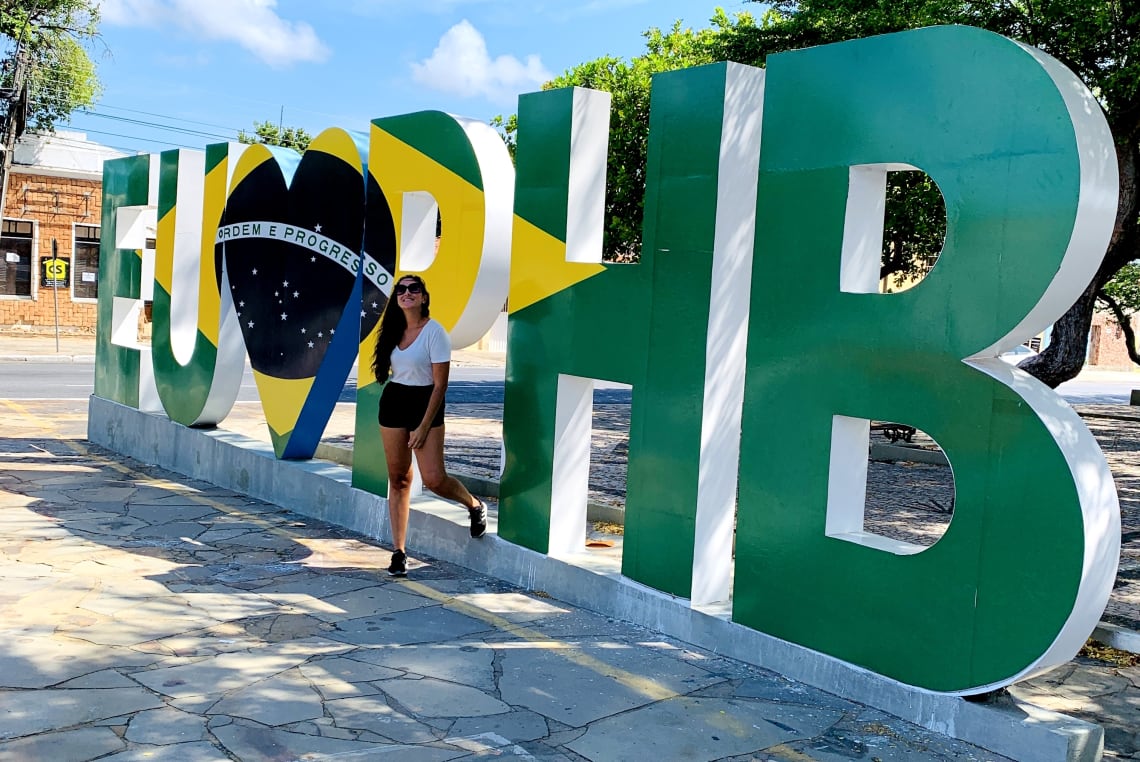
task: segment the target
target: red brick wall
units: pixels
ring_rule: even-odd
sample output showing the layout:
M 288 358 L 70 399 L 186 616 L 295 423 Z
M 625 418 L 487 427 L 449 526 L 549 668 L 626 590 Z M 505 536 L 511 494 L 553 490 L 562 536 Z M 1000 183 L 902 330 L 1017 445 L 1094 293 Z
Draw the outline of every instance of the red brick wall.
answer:
M 1113 316 L 1097 311 L 1093 317 L 1092 327 L 1090 334 L 1087 366 L 1104 369 L 1131 370 L 1139 368 L 1128 357 L 1122 330 Z M 1140 330 L 1137 320 L 1133 317 L 1132 324 L 1134 331 Z
M 101 210 L 101 181 L 14 173 L 10 177 L 8 194 L 3 217 L 8 219 L 34 221 L 32 277 L 32 298 L 0 296 L 0 331 L 13 329 L 39 333 L 54 330 L 55 321 L 53 296 L 58 296 L 58 312 L 61 331 L 77 333 L 94 333 L 98 307 L 93 300 L 72 301 L 71 288 L 49 289 L 40 287 L 40 258 L 51 257 L 53 237 L 57 242 L 58 256 L 72 260 L 74 266 L 73 246 L 74 224 L 99 225 Z

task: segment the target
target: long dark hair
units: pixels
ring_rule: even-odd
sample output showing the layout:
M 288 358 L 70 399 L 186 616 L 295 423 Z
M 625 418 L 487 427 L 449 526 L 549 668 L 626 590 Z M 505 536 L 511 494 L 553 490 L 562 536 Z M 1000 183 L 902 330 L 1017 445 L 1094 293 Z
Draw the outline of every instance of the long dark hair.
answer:
M 402 275 L 396 280 L 382 316 L 376 344 L 372 367 L 375 378 L 380 383 L 386 383 L 390 372 L 390 360 L 392 352 L 400 342 L 407 327 L 406 319 L 395 293 L 395 285 L 403 281 L 411 280 L 419 284 L 422 290 L 421 316 L 427 319 L 430 315 L 430 295 L 422 278 L 417 275 Z

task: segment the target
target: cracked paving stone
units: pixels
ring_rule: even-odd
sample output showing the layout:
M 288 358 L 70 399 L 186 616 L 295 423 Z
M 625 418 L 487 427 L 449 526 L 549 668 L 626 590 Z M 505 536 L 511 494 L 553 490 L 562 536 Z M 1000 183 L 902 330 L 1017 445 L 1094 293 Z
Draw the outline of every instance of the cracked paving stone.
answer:
M 296 614 L 278 614 L 245 620 L 241 620 L 248 634 L 267 643 L 275 643 L 296 640 L 319 635 L 326 635 L 333 629 L 332 625 L 311 616 Z
M 306 599 L 295 596 L 266 595 L 271 598 L 301 609 L 326 622 L 335 623 L 355 619 L 432 606 L 436 604 L 429 599 L 403 592 L 390 585 L 368 587 L 330 596 L 322 600 Z
M 316 600 L 358 589 L 372 586 L 376 582 L 332 574 L 316 574 L 310 572 L 299 578 L 296 574 L 282 582 L 276 582 L 254 589 L 257 593 L 271 600 L 278 600 L 279 596 L 306 595 Z
M 255 683 L 243 689 L 231 693 L 210 709 L 210 713 L 243 718 L 268 726 L 277 727 L 322 717 L 324 713 L 321 697 L 305 678 L 296 669 L 286 672 Z
M 124 648 L 107 648 L 80 641 L 57 638 L 15 637 L 6 640 L 4 649 L 0 653 L 0 686 L 7 688 L 44 688 L 66 682 L 110 667 L 145 667 L 155 662 L 155 657 Z
M 338 623 L 337 630 L 352 642 L 362 645 L 407 645 L 421 643 L 437 643 L 457 640 L 478 632 L 485 632 L 490 629 L 490 625 L 468 616 L 437 606 L 430 606 L 406 611 L 398 611 L 385 616 L 371 616 Z
M 842 718 L 843 712 L 757 701 L 678 697 L 593 722 L 583 736 L 566 746 L 589 759 L 615 759 L 651 762 L 673 758 L 696 762 L 743 754 L 779 744 L 815 737 Z M 702 733 L 692 733 L 691 728 L 696 723 L 705 729 Z M 653 733 L 636 732 L 645 727 L 655 728 Z
M 477 717 L 459 717 L 449 730 L 449 738 L 444 740 L 450 743 L 452 738 L 465 738 L 483 736 L 489 734 L 505 739 L 510 743 L 535 740 L 548 737 L 549 731 L 546 719 L 540 715 L 525 709 L 512 711 L 500 714 Z M 576 732 L 575 738 L 582 733 Z
M 232 762 L 231 758 L 211 744 L 204 742 L 193 742 L 164 746 L 149 746 L 133 749 L 107 757 L 100 758 L 100 762 Z
M 441 762 L 467 755 L 467 751 L 407 746 L 396 744 L 343 740 L 271 729 L 242 722 L 236 722 L 213 731 L 218 740 L 235 758 L 248 762 L 257 762 L 275 760 L 332 759 L 342 756 L 347 760 L 370 762 L 374 760 L 399 760 L 403 762 Z
M 378 686 L 401 705 L 418 716 L 438 718 L 445 717 L 468 717 L 500 714 L 510 710 L 509 706 L 476 688 L 430 678 L 384 680 Z
M 325 699 L 346 698 L 354 696 L 374 695 L 381 692 L 379 688 L 371 684 L 371 682 L 399 677 L 405 674 L 400 670 L 360 661 L 349 657 L 335 657 L 326 659 L 313 660 L 301 666 L 300 671 L 316 688 Z
M 310 641 L 298 641 L 295 648 L 289 648 L 290 644 L 279 644 L 252 651 L 222 654 L 190 664 L 136 673 L 131 676 L 138 682 L 159 693 L 178 698 L 218 695 L 245 688 L 254 683 L 297 666 L 321 651 L 308 652 L 304 645 Z M 333 650 L 350 648 L 341 644 L 328 644 Z
M 140 688 L 104 690 L 67 690 L 47 689 L 35 691 L 0 691 L 0 738 L 15 738 L 94 722 L 105 719 L 156 708 L 162 705 L 162 701 L 150 692 Z
M 706 671 L 645 648 L 611 648 L 609 642 L 568 644 L 559 649 L 505 649 L 501 655 L 502 673 L 499 683 L 502 700 L 514 706 L 521 706 L 575 727 L 658 700 L 688 693 L 721 681 Z
M 31 760 L 51 760 L 51 762 L 85 762 L 124 749 L 127 745 L 112 729 L 104 727 L 92 727 L 38 735 L 13 741 L 0 743 L 0 762 L 27 762 Z
M 130 719 L 125 737 L 131 742 L 144 744 L 161 745 L 206 740 L 206 719 L 199 715 L 192 714 L 172 708 L 162 708 L 139 713 Z
M 364 696 L 326 701 L 325 708 L 334 719 L 336 725 L 341 728 L 368 731 L 395 742 L 406 744 L 416 744 L 431 743 L 438 740 L 438 736 L 430 726 L 393 709 L 382 696 Z
M 363 650 L 353 655 L 354 659 L 477 688 L 486 691 L 494 690 L 495 686 L 493 663 L 495 651 L 479 641 L 458 641 L 441 646 L 437 645 L 403 646 L 371 650 Z

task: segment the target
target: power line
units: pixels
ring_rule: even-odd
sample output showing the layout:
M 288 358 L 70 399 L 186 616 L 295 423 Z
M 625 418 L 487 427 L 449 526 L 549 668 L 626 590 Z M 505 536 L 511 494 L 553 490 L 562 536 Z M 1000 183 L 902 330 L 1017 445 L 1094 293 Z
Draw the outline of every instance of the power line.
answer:
M 142 126 L 161 129 L 197 137 L 215 138 L 222 140 L 229 140 L 236 139 L 236 131 L 228 135 L 221 135 L 198 130 L 153 122 L 97 112 L 86 109 L 82 109 L 76 113 L 80 114 Z

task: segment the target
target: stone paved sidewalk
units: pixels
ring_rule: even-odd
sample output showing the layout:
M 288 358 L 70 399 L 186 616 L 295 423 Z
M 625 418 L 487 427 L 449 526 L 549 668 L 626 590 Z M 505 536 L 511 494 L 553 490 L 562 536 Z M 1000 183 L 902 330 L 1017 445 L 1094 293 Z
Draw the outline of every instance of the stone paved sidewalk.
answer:
M 451 760 L 455 759 L 612 760 L 998 760 L 1002 759 L 864 707 L 742 664 L 428 558 L 414 558 L 409 580 L 395 581 L 384 575 L 390 553 L 369 540 L 222 489 L 147 467 L 87 444 L 73 434 L 83 421 L 67 406 L 27 407 L 6 403 L 9 425 L 0 437 L 0 639 L 0 760 L 213 762 L 219 760 Z

